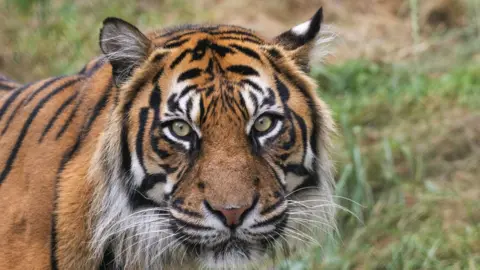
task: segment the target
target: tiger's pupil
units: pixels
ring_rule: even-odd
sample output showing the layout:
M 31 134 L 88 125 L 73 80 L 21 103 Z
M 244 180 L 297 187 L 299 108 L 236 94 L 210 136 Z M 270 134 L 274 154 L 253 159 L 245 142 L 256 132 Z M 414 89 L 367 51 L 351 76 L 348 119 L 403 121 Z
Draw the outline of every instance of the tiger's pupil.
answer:
M 271 117 L 265 116 L 263 116 L 256 120 L 254 127 L 257 131 L 261 132 L 265 132 L 266 131 L 270 128 L 272 124 L 272 120 Z
M 191 131 L 191 129 L 189 125 L 182 121 L 175 121 L 172 126 L 172 129 L 174 133 L 178 136 L 183 137 L 189 135 Z

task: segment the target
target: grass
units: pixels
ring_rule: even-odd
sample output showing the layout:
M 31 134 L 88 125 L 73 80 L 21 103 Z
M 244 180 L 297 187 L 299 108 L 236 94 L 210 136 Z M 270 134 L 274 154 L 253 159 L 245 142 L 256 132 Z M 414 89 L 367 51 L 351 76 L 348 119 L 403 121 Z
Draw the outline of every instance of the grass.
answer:
M 363 207 L 346 200 L 338 200 L 341 204 L 351 210 L 360 220 L 347 213 L 339 213 L 339 225 L 343 242 L 323 249 L 328 250 L 323 259 L 317 262 L 308 261 L 303 269 L 322 267 L 326 269 L 477 269 L 480 265 L 480 206 L 477 199 L 480 194 L 479 168 L 480 156 L 480 67 L 477 63 L 465 63 L 442 74 L 433 76 L 427 73 L 411 74 L 408 65 L 380 64 L 364 61 L 355 61 L 312 71 L 321 86 L 320 95 L 333 107 L 342 135 L 337 141 L 338 178 L 337 194 L 360 203 Z
M 334 158 L 337 162 L 337 196 L 354 200 L 339 199 L 338 203 L 352 212 L 339 211 L 338 224 L 341 237 L 334 237 L 322 247 L 318 247 L 279 264 L 278 269 L 480 269 L 480 138 L 480 5 L 474 0 L 465 0 L 469 3 L 467 27 L 433 34 L 428 41 L 432 48 L 408 61 L 387 63 L 359 59 L 312 69 L 312 75 L 318 82 L 320 96 L 331 106 L 341 134 L 335 138 Z M 0 9 L 7 11 L 0 18 L 0 43 L 4 48 L 0 69 L 20 81 L 26 82 L 49 76 L 76 72 L 93 56 L 98 54 L 97 33 L 90 29 L 98 29 L 102 18 L 113 15 L 124 18 L 144 29 L 149 26 L 208 20 L 209 12 L 201 12 L 187 1 L 143 1 L 139 4 L 124 0 L 116 1 L 97 0 L 73 3 L 49 0 L 22 1 L 4 0 L 0 4 Z M 417 44 L 420 38 L 418 18 L 412 18 L 412 36 Z M 417 14 L 419 1 L 405 1 L 413 5 L 412 14 Z

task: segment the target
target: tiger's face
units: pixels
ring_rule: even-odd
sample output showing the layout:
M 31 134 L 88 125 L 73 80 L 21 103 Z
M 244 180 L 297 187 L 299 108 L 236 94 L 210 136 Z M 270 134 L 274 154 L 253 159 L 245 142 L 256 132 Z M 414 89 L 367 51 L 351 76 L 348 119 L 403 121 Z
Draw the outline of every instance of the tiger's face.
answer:
M 315 95 L 315 86 L 306 75 L 308 53 L 313 47 L 320 28 L 322 14 L 320 9 L 311 20 L 269 41 L 243 28 L 231 26 L 192 26 L 155 33 L 145 36 L 134 27 L 118 19 L 106 19 L 101 35 L 101 46 L 112 66 L 113 76 L 121 91 L 114 114 L 121 126 L 120 148 L 122 152 L 119 172 L 129 210 L 123 210 L 125 216 L 142 216 L 143 224 L 135 223 L 137 238 L 140 230 L 148 236 L 149 248 L 156 250 L 150 255 L 159 258 L 176 257 L 175 252 L 182 250 L 184 255 L 208 267 L 226 267 L 255 261 L 271 250 L 291 244 L 289 238 L 307 241 L 304 237 L 316 238 L 312 233 L 301 232 L 301 228 L 332 222 L 330 164 L 327 157 L 328 137 L 332 125 L 327 108 Z M 320 212 L 308 201 L 318 201 L 326 205 Z M 308 224 L 308 220 L 318 220 L 318 224 Z M 128 258 L 120 261 L 125 264 L 132 260 Z

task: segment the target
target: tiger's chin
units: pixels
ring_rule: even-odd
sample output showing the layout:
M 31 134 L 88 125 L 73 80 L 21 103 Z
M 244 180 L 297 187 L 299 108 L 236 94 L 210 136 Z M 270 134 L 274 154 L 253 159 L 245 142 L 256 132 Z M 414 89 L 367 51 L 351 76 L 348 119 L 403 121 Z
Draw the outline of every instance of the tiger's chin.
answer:
M 256 244 L 250 243 L 244 240 L 236 238 L 233 238 L 218 245 L 207 247 L 209 246 L 196 245 L 192 246 L 191 249 L 199 264 L 209 269 L 239 269 L 246 268 L 260 261 L 266 257 L 268 248 L 260 243 Z

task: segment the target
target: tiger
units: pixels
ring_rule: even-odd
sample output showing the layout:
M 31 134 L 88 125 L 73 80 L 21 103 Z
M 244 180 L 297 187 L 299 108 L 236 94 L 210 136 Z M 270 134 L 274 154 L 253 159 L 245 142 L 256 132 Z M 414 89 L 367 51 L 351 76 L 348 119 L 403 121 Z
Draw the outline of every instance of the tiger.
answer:
M 118 17 L 105 18 L 99 34 L 99 44 L 102 54 L 89 62 L 76 74 L 50 78 L 26 84 L 19 84 L 2 77 L 0 111 L 0 269 L 233 269 L 266 266 L 323 240 L 335 228 L 334 169 L 330 158 L 335 127 L 329 107 L 316 93 L 317 85 L 309 75 L 310 58 L 320 41 L 323 12 L 321 7 L 310 19 L 273 38 L 267 38 L 249 29 L 232 25 L 186 25 L 145 32 Z

